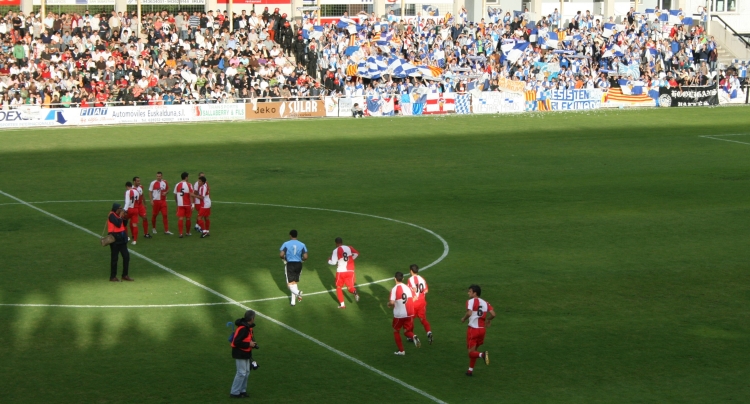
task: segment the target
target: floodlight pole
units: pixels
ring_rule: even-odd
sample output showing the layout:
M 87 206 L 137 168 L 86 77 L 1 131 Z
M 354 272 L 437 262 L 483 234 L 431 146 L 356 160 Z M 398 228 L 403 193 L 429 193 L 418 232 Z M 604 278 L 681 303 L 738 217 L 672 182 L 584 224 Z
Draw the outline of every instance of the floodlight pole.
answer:
M 137 30 L 137 35 L 140 35 L 141 30 L 143 26 L 142 17 L 142 0 L 137 0 L 137 15 L 138 21 Z
M 229 16 L 229 31 L 233 33 L 234 28 L 233 27 L 233 0 L 228 0 L 228 6 L 227 12 Z
M 42 22 L 42 24 L 44 24 L 44 20 L 46 17 L 46 0 L 41 0 L 40 15 Z
M 401 0 L 401 20 L 405 22 L 406 22 L 405 17 L 405 0 Z

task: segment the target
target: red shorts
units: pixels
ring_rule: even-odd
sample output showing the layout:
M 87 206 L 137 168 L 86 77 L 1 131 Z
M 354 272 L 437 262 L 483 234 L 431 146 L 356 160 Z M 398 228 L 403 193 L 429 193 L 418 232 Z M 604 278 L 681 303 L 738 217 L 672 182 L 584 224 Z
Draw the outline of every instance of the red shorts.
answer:
M 161 213 L 163 215 L 167 215 L 167 205 L 166 201 L 162 200 L 154 200 L 153 203 L 153 214 Z
M 190 218 L 192 215 L 192 210 L 190 206 L 179 206 L 177 210 L 177 217 L 185 217 Z
M 353 293 L 354 289 L 355 279 L 355 271 L 349 271 L 345 272 L 336 272 L 336 286 L 339 287 L 347 286 L 348 290 Z
M 127 213 L 128 215 L 128 219 L 130 220 L 134 220 L 138 218 L 139 216 L 139 210 L 137 207 L 133 207 L 133 208 L 128 209 Z
M 137 206 L 139 214 L 142 217 L 146 217 L 147 213 L 146 208 L 144 204 L 141 204 Z
M 419 304 L 415 304 L 414 306 L 414 310 L 415 318 L 419 318 L 420 320 L 425 321 L 426 319 L 426 301 L 425 303 Z
M 413 321 L 413 317 L 407 317 L 405 318 L 393 318 L 392 325 L 394 331 L 399 331 L 403 328 L 408 332 L 412 332 L 414 327 Z
M 477 348 L 484 343 L 485 332 L 486 332 L 485 328 L 478 328 L 468 327 L 467 334 L 467 349 Z
M 205 208 L 201 207 L 199 210 L 198 216 L 201 217 L 209 217 L 211 214 L 211 208 Z

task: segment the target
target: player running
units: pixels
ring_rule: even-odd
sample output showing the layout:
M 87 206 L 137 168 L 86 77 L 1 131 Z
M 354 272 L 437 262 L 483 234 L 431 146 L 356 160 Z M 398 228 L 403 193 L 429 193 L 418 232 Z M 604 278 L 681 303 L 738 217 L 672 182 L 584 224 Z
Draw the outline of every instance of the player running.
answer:
M 168 193 L 168 184 L 163 178 L 162 172 L 157 172 L 155 180 L 150 183 L 149 188 L 151 198 L 150 203 L 152 206 L 152 231 L 155 235 L 157 233 L 156 226 L 156 219 L 158 214 L 161 213 L 163 221 L 164 230 L 166 235 L 170 235 L 174 234 L 169 231 L 168 222 L 167 201 L 166 196 Z
M 127 217 L 130 221 L 131 233 L 133 239 L 132 244 L 136 246 L 138 235 L 138 224 L 139 211 L 136 204 L 137 201 L 140 196 L 137 190 L 133 187 L 133 183 L 128 180 L 125 184 L 126 188 L 125 199 L 123 208 L 127 213 Z M 126 223 L 126 229 L 128 226 L 127 221 Z
M 402 283 L 404 275 L 400 272 L 396 272 L 394 280 L 396 284 L 391 291 L 388 307 L 393 308 L 393 316 L 392 325 L 394 336 L 398 350 L 395 354 L 401 356 L 405 355 L 403 344 L 399 331 L 403 328 L 405 336 L 413 341 L 417 348 L 421 348 L 421 342 L 417 336 L 413 333 L 413 317 L 414 313 L 413 306 L 413 295 L 410 289 Z
M 205 176 L 201 175 L 198 182 L 197 181 L 198 186 L 195 197 L 196 199 L 196 206 L 199 206 L 200 201 L 200 206 L 197 217 L 197 229 L 202 232 L 201 238 L 209 237 L 211 207 L 210 190 Z
M 199 172 L 198 177 L 199 180 L 193 184 L 193 189 L 196 196 L 199 194 L 200 187 L 200 177 L 204 177 L 204 172 Z M 198 197 L 194 198 L 194 203 L 193 210 L 199 213 L 202 206 L 202 200 Z M 196 218 L 195 230 L 202 234 L 203 230 L 202 226 L 201 226 L 197 216 Z M 191 213 L 191 221 L 192 219 L 192 211 Z
M 181 177 L 182 181 L 177 184 L 174 190 L 176 202 L 178 207 L 177 210 L 179 238 L 183 238 L 183 221 L 186 220 L 186 224 L 187 236 L 191 236 L 190 230 L 191 224 L 192 208 L 194 201 L 193 186 L 188 182 L 189 174 L 186 172 L 182 172 Z
M 335 238 L 336 247 L 332 253 L 331 257 L 328 261 L 328 265 L 337 265 L 336 280 L 336 291 L 340 304 L 339 309 L 345 309 L 344 294 L 341 288 L 346 285 L 348 292 L 354 294 L 355 302 L 359 302 L 359 294 L 355 287 L 355 260 L 359 254 L 357 250 L 350 246 L 344 245 L 341 237 Z
M 147 213 L 145 205 L 143 202 L 144 197 L 143 194 L 143 189 L 140 178 L 136 176 L 133 179 L 133 188 L 138 191 L 139 196 L 136 202 L 136 207 L 138 211 L 138 214 L 141 218 L 143 229 L 143 233 L 145 238 L 153 238 L 148 232 L 148 224 Z M 137 220 L 137 216 L 135 219 Z
M 486 365 L 490 364 L 488 351 L 480 352 L 477 349 L 484 343 L 485 331 L 485 327 L 489 327 L 491 320 L 495 317 L 495 313 L 491 305 L 480 297 L 481 293 L 481 288 L 477 285 L 471 285 L 468 290 L 469 299 L 467 303 L 467 310 L 461 321 L 462 323 L 469 319 L 467 334 L 467 345 L 470 361 L 470 365 L 466 375 L 473 376 L 473 369 L 477 358 L 483 358 Z
M 433 336 L 430 325 L 426 317 L 426 295 L 428 292 L 428 286 L 424 278 L 418 274 L 420 268 L 415 264 L 410 265 L 410 277 L 407 283 L 409 287 L 417 298 L 414 301 L 414 310 L 415 318 L 419 318 L 427 334 L 429 344 L 433 344 Z
M 302 269 L 302 263 L 308 259 L 308 252 L 304 243 L 300 242 L 297 238 L 298 234 L 297 230 L 292 229 L 289 233 L 290 239 L 281 245 L 279 255 L 285 265 L 285 274 L 288 285 L 291 292 L 291 306 L 296 306 L 297 300 L 301 301 L 303 292 L 298 289 L 298 285 Z

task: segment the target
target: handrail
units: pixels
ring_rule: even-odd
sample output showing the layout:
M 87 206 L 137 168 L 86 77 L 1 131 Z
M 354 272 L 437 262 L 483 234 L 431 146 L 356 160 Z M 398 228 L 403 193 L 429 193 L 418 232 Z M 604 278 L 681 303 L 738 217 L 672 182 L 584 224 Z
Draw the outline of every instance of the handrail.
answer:
M 747 41 L 742 35 L 737 32 L 725 21 L 718 15 L 711 15 L 711 19 L 717 18 L 715 19 L 717 19 L 723 23 L 725 27 L 729 29 L 734 35 L 734 36 L 738 37 L 740 41 L 744 44 L 745 44 L 746 48 L 750 48 L 750 42 Z

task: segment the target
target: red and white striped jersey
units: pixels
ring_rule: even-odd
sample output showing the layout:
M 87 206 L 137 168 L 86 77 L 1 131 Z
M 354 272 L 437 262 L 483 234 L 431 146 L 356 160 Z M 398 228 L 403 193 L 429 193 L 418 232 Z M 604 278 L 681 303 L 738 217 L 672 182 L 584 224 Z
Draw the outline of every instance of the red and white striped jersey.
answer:
M 467 305 L 467 309 L 472 311 L 469 321 L 468 326 L 472 328 L 484 328 L 485 326 L 486 313 L 493 309 L 491 305 L 487 302 L 482 299 L 477 297 L 468 300 Z
M 201 206 L 204 208 L 211 208 L 210 191 L 209 186 L 206 182 L 204 185 L 199 188 L 199 195 L 203 197 Z
M 192 185 L 185 181 L 180 181 L 176 186 L 174 192 L 177 196 L 177 205 L 181 207 L 188 207 L 192 205 L 191 197 L 193 190 Z
M 337 272 L 355 271 L 355 265 L 354 261 L 358 256 L 359 254 L 357 250 L 350 246 L 343 245 L 334 249 L 331 257 L 328 261 L 329 265 L 337 265 Z
M 391 291 L 390 300 L 395 302 L 393 313 L 394 318 L 405 318 L 414 316 L 413 299 L 413 295 L 411 289 L 402 283 L 400 283 L 393 287 Z
M 125 194 L 125 201 L 123 207 L 126 211 L 135 207 L 140 196 L 138 192 L 135 188 L 130 188 L 132 189 L 127 190 Z
M 139 186 L 133 188 L 138 192 L 138 197 L 135 204 L 136 206 L 140 206 L 143 205 L 143 190 L 142 186 L 139 185 Z
M 423 304 L 426 302 L 425 298 L 425 294 L 428 290 L 427 284 L 423 277 L 416 275 L 412 275 L 409 279 L 407 284 L 414 292 L 417 297 L 416 303 Z
M 157 200 L 163 200 L 166 195 L 168 189 L 168 185 L 166 181 L 162 180 L 162 181 L 155 180 L 150 183 L 149 190 L 151 192 L 152 200 L 156 201 Z
M 199 181 L 196 181 L 193 185 L 193 190 L 200 195 L 200 188 Z M 200 208 L 201 207 L 203 203 L 201 199 L 199 198 L 195 198 L 194 203 L 196 208 Z

